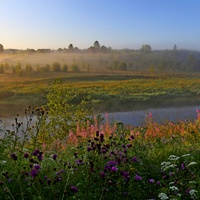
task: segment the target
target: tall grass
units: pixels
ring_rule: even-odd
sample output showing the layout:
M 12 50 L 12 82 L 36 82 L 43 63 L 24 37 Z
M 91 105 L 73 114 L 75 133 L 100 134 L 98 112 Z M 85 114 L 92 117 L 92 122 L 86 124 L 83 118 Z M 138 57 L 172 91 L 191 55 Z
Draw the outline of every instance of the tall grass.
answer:
M 77 124 L 76 131 L 69 131 L 65 140 L 52 140 L 52 137 L 46 138 L 41 144 L 42 134 L 48 122 L 48 114 L 46 110 L 42 108 L 35 107 L 26 109 L 26 119 L 23 123 L 18 121 L 17 116 L 13 124 L 13 130 L 5 131 L 1 132 L 0 149 L 0 199 L 137 199 L 198 199 L 200 190 L 200 174 L 199 170 L 200 160 L 200 156 L 199 152 L 200 148 L 199 131 L 200 126 L 199 111 L 197 119 L 193 122 L 183 122 L 173 123 L 169 122 L 163 125 L 155 123 L 151 114 L 147 116 L 145 127 L 126 127 L 122 124 L 111 124 L 106 117 L 105 123 L 99 123 L 97 119 L 83 128 Z

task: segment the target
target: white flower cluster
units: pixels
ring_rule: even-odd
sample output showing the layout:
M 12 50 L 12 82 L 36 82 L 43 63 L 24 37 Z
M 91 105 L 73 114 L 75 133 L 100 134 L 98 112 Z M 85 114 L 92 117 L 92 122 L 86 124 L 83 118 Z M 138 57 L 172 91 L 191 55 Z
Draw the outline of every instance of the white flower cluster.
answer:
M 196 199 L 198 199 L 197 193 L 198 193 L 196 190 L 192 189 L 192 191 L 191 189 L 189 193 L 191 196 L 191 198 L 195 200 Z
M 163 193 L 159 193 L 158 197 L 162 200 L 166 200 L 170 198 L 166 195 L 168 194 Z
M 179 160 L 181 158 L 179 157 L 174 155 L 170 155 L 170 157 L 168 159 L 172 161 L 175 160 Z
M 178 165 L 174 164 L 170 163 L 172 162 L 162 162 L 161 165 L 161 169 L 165 171 L 169 169 L 170 168 L 174 168 Z

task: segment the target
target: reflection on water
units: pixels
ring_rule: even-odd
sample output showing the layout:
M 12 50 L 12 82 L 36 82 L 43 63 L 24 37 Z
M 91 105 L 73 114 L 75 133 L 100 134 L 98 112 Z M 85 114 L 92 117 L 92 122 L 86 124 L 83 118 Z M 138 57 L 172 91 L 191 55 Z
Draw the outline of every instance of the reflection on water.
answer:
M 147 115 L 150 113 L 152 114 L 153 120 L 159 123 L 163 123 L 167 121 L 169 121 L 176 122 L 181 120 L 182 121 L 189 120 L 194 121 L 197 117 L 196 109 L 200 109 L 200 106 L 188 106 L 186 107 L 180 107 L 156 108 L 152 108 L 140 110 L 131 111 L 127 112 L 112 112 L 108 113 L 109 122 L 111 123 L 118 122 L 120 121 L 126 125 L 139 126 L 144 126 Z M 1 117 L 0 130 L 1 128 L 6 129 L 10 129 L 15 121 L 15 116 L 9 117 Z M 18 120 L 20 122 L 25 122 L 25 118 L 23 113 L 22 115 L 19 115 Z M 104 118 L 105 118 L 105 114 L 102 114 Z
M 121 112 L 117 112 L 109 113 L 108 115 L 110 123 L 111 122 L 120 121 L 125 124 L 127 125 L 140 126 L 144 126 L 146 118 L 149 113 L 152 113 L 153 120 L 159 123 L 163 123 L 167 121 L 171 121 L 173 122 L 189 120 L 194 121 L 197 117 L 196 109 L 200 109 L 200 106 L 190 106 L 186 107 L 182 107 L 174 108 L 176 107 L 160 108 L 156 108 L 141 110 L 137 111 Z

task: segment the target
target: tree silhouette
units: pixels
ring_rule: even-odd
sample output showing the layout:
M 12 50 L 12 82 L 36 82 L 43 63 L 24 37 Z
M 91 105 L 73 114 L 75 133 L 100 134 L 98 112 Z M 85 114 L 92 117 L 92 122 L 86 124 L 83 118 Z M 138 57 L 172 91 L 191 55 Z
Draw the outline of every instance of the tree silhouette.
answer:
M 94 44 L 94 48 L 96 49 L 100 49 L 100 45 L 98 41 L 95 41 Z

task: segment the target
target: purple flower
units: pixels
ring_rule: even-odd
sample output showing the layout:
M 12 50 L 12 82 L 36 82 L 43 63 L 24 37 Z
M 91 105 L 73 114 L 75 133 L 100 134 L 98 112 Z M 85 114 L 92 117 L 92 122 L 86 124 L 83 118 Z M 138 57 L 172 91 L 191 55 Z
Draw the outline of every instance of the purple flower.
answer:
M 56 160 L 57 156 L 58 155 L 54 154 L 52 156 L 53 160 Z
M 91 151 L 92 149 L 93 148 L 89 146 L 88 148 L 87 146 L 87 151 Z
M 135 176 L 135 180 L 137 181 L 141 181 L 142 180 L 141 175 L 140 177 L 137 173 Z
M 104 178 L 106 174 L 104 173 L 106 172 L 100 172 L 100 177 L 103 178 Z
M 181 169 L 184 170 L 185 170 L 185 166 L 183 162 L 181 165 Z
M 37 148 L 35 151 L 34 150 L 32 154 L 35 156 L 40 152 Z
M 14 152 L 13 154 L 12 152 L 11 157 L 12 158 L 15 160 L 17 160 L 17 156 Z
M 129 180 L 130 178 L 130 177 L 129 173 L 125 171 L 121 171 L 121 173 L 120 173 L 124 178 L 125 180 Z
M 132 160 L 134 162 L 138 162 L 138 161 L 137 157 L 133 157 Z
M 24 153 L 24 156 L 22 157 L 27 158 L 29 157 L 29 154 L 28 153 Z
M 8 181 L 9 183 L 13 181 L 12 180 L 10 177 Z
M 38 169 L 39 171 L 40 167 L 39 165 L 35 165 L 34 167 L 37 171 Z
M 100 142 L 103 142 L 104 140 L 104 134 L 101 133 L 100 136 Z
M 159 181 L 157 181 L 156 185 L 160 186 L 161 184 L 161 182 Z
M 71 186 L 70 189 L 72 192 L 77 193 L 78 192 L 78 188 L 74 187 L 76 186 Z
M 154 179 L 149 179 L 149 183 L 154 183 Z
M 134 139 L 135 138 L 133 134 L 132 136 L 131 134 L 130 139 Z
M 81 159 L 77 159 L 79 160 L 76 160 L 77 165 L 83 165 L 84 163 Z
M 112 167 L 111 168 L 111 172 L 115 172 L 118 171 L 118 168 L 114 166 Z
M 31 170 L 30 176 L 33 178 L 37 176 L 38 174 L 37 170 L 35 168 Z

